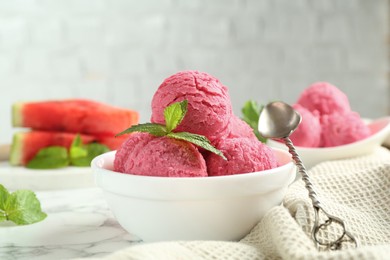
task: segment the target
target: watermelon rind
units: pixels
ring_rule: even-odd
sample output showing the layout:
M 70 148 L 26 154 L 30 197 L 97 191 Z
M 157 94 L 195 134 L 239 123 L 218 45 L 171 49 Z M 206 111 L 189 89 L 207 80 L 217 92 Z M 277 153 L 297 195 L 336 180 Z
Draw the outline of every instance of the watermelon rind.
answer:
M 9 164 L 15 166 L 20 165 L 22 164 L 23 148 L 23 144 L 24 134 L 22 133 L 16 133 L 13 135 L 13 139 L 10 151 Z
M 12 105 L 12 125 L 15 127 L 23 126 L 23 115 L 22 111 L 24 104 L 23 102 L 17 102 Z

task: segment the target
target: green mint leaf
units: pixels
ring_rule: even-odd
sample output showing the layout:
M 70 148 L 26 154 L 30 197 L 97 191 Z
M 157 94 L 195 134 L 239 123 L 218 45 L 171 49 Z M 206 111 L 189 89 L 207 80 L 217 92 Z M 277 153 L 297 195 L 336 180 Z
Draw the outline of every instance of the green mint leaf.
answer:
M 225 160 L 227 160 L 227 159 L 220 150 L 216 149 L 205 136 L 201 135 L 194 134 L 187 132 L 180 132 L 176 133 L 172 132 L 168 134 L 167 135 L 167 136 L 173 138 L 190 142 L 196 145 L 216 154 L 220 156 Z
M 10 194 L 6 188 L 2 185 L 0 183 L 0 222 L 6 221 L 7 220 L 7 216 L 5 211 L 6 203 Z
M 85 149 L 80 135 L 78 133 L 72 142 L 72 143 L 69 150 L 70 158 L 71 163 L 74 158 L 86 157 L 88 154 L 88 153 L 87 149 Z
M 82 147 L 83 145 L 82 140 L 80 134 L 77 134 L 73 140 L 70 148 L 77 147 Z
M 182 121 L 184 117 L 187 112 L 188 101 L 186 100 L 185 100 L 181 102 L 174 103 L 164 109 L 164 116 L 166 124 L 166 129 L 168 133 L 172 132 Z
M 67 149 L 65 147 L 57 146 L 50 146 L 52 147 L 47 147 L 42 149 L 37 153 L 33 159 L 28 162 L 26 166 L 27 168 L 36 169 L 53 169 L 58 168 L 65 167 L 69 165 L 69 161 Z
M 243 120 L 253 129 L 254 133 L 258 139 L 260 141 L 264 143 L 268 140 L 267 139 L 260 135 L 259 131 L 258 130 L 258 122 L 260 114 L 263 108 L 263 106 L 252 100 L 248 100 L 243 106 L 241 111 L 243 115 Z
M 144 132 L 149 133 L 155 136 L 162 137 L 160 136 L 164 136 L 167 134 L 167 130 L 165 126 L 160 124 L 150 123 L 146 123 L 142 124 L 134 125 L 127 129 L 117 134 L 116 136 L 118 136 L 129 133 L 138 132 Z
M 71 149 L 70 153 L 70 157 L 71 165 L 84 167 L 86 166 L 90 166 L 92 159 L 99 155 L 109 151 L 111 150 L 106 146 L 102 144 L 96 143 L 92 143 L 85 145 L 82 147 L 73 147 L 73 154 Z
M 9 193 L 4 186 L 0 184 L 0 195 L 5 195 L 5 197 L 1 196 L 0 203 L 0 221 L 10 220 L 11 221 L 18 225 L 25 225 L 35 223 L 41 221 L 47 217 L 46 213 L 42 212 L 40 203 L 36 196 L 34 192 L 27 190 L 19 190 L 12 193 Z

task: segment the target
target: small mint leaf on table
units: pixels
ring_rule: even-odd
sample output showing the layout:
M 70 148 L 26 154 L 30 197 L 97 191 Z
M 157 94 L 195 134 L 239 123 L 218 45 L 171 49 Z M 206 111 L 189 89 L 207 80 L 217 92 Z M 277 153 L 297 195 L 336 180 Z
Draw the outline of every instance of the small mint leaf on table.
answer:
M 69 165 L 69 159 L 67 150 L 65 147 L 57 146 L 50 146 L 52 147 L 47 147 L 42 149 L 36 154 L 34 158 L 29 161 L 26 166 L 27 168 L 36 169 L 52 169 L 65 167 Z
M 41 206 L 39 201 L 36 197 L 35 193 L 29 190 L 19 190 L 9 194 L 8 190 L 4 186 L 0 184 L 0 193 L 1 197 L 0 202 L 0 222 L 8 220 L 13 222 L 18 225 L 25 225 L 35 223 L 41 221 L 47 217 L 47 214 L 41 210 Z
M 119 136 L 125 134 L 136 132 L 144 132 L 149 133 L 155 136 L 165 136 L 167 133 L 166 127 L 164 125 L 152 123 L 146 123 L 142 124 L 134 125 L 127 129 L 117 134 L 116 136 Z
M 254 133 L 260 142 L 266 143 L 267 139 L 260 135 L 259 131 L 258 130 L 258 123 L 260 114 L 264 106 L 260 105 L 256 102 L 252 100 L 248 100 L 244 105 L 241 110 L 243 117 L 242 119 L 253 129 Z
M 164 117 L 166 124 L 166 128 L 168 133 L 172 132 L 182 121 L 187 112 L 188 101 L 186 100 L 185 100 L 181 102 L 174 103 L 164 109 Z
M 220 156 L 225 160 L 227 160 L 227 159 L 220 150 L 216 149 L 205 136 L 194 134 L 187 132 L 179 132 L 175 133 L 174 132 L 167 134 L 167 136 L 172 138 L 186 141 L 194 144 L 216 154 Z

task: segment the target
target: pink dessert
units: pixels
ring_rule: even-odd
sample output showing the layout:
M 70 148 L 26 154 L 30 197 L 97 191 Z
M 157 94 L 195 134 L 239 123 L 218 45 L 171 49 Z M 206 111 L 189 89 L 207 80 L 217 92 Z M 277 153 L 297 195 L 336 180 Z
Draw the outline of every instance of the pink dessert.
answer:
M 228 137 L 229 138 L 245 137 L 247 138 L 256 139 L 257 141 L 257 138 L 253 131 L 253 130 L 246 122 L 242 120 L 238 117 L 236 115 L 232 115 L 230 122 L 230 126 L 229 127 L 230 131 Z
M 148 142 L 155 138 L 155 137 L 149 134 L 145 133 L 134 133 L 130 135 L 129 135 L 128 139 L 124 142 L 122 144 L 117 150 L 114 161 L 114 169 L 115 171 L 124 173 L 126 172 L 125 168 L 125 164 L 131 164 L 134 160 L 130 157 L 132 156 L 139 153 Z
M 230 138 L 226 139 L 221 139 L 216 146 L 216 148 L 223 152 L 227 159 L 226 160 L 215 154 L 210 154 L 206 160 L 209 176 L 217 176 L 238 174 L 247 173 L 265 170 L 277 167 L 277 159 L 272 149 L 259 141 L 248 138 Z
M 302 120 L 300 124 L 296 130 L 291 134 L 290 138 L 293 143 L 298 146 L 305 147 L 316 147 L 320 146 L 321 136 L 321 126 L 319 117 L 317 111 L 311 112 L 302 106 L 298 104 L 294 104 L 293 107 L 301 116 Z
M 147 176 L 168 177 L 207 177 L 207 168 L 204 159 L 196 147 L 191 143 L 167 137 L 156 137 L 146 133 L 133 133 L 129 138 L 117 151 L 114 162 L 114 170 L 120 172 L 131 174 Z
M 371 134 L 370 130 L 366 124 L 362 121 L 358 113 L 354 112 L 348 112 L 350 113 L 325 115 L 321 117 L 322 130 L 322 134 L 321 147 L 330 147 L 347 144 L 363 139 L 367 137 Z
M 318 82 L 313 84 L 303 91 L 300 96 L 297 103 L 301 105 L 307 109 L 312 112 L 317 110 L 320 116 L 335 113 L 345 113 L 351 110 L 348 98 L 345 94 L 332 84 L 325 82 Z
M 229 131 L 228 127 L 230 119 L 232 115 L 232 108 L 227 88 L 216 78 L 206 73 L 194 71 L 184 71 L 175 74 L 164 80 L 154 95 L 152 101 L 152 114 L 151 119 L 152 123 L 156 123 L 165 124 L 163 112 L 166 107 L 173 103 L 185 100 L 188 100 L 188 111 L 186 116 L 175 131 L 185 131 L 206 136 L 211 142 L 227 135 Z

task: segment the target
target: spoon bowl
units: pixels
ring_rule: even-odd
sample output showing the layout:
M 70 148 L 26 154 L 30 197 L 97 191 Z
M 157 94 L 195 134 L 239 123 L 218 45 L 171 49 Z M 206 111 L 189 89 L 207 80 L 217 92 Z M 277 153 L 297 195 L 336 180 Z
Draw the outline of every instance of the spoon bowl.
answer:
M 297 128 L 300 123 L 302 119 L 300 114 L 296 111 L 289 105 L 283 102 L 278 101 L 267 104 L 263 109 L 261 114 L 259 118 L 258 129 L 261 135 L 267 138 L 280 138 L 287 137 Z

